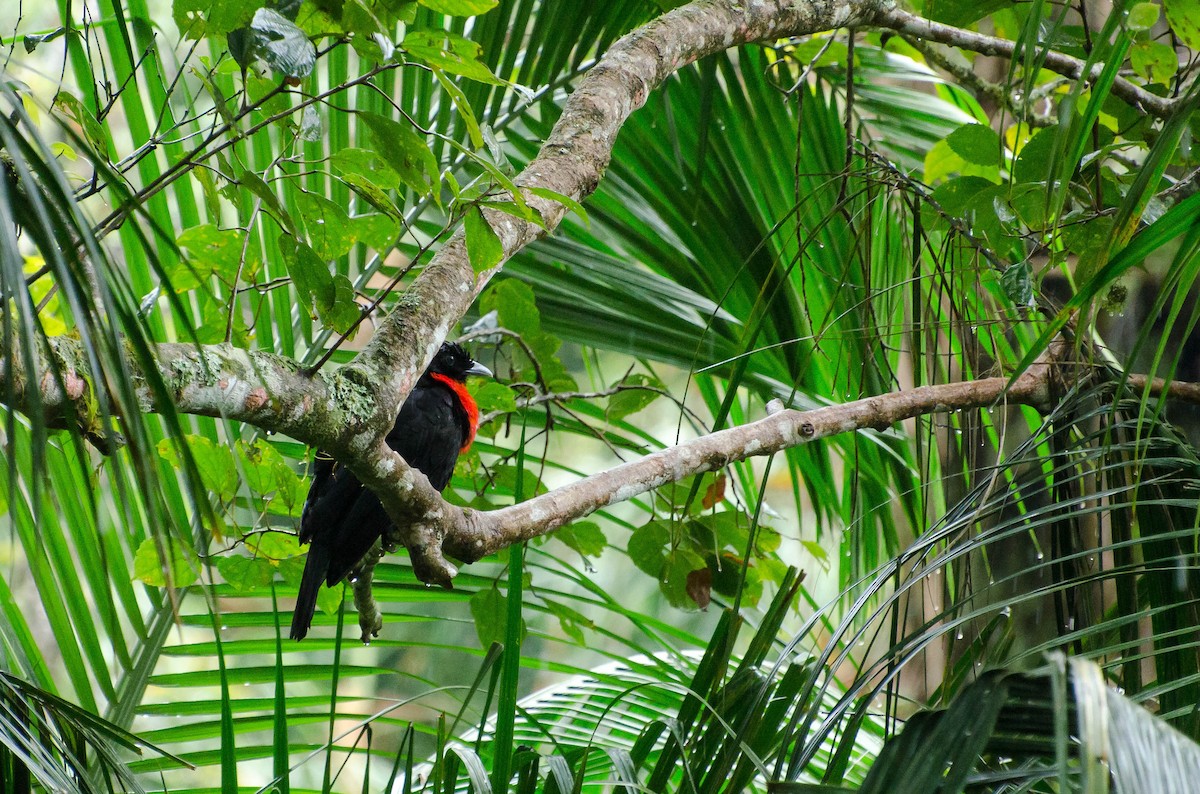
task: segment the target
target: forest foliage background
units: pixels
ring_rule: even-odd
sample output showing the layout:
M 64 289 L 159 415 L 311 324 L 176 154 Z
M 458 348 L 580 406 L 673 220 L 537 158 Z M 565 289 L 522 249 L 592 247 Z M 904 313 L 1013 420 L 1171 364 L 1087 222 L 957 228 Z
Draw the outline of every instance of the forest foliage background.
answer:
M 4 516 L 10 541 L 0 548 L 0 773 L 19 790 L 307 791 L 509 790 L 1086 791 L 1185 790 L 1200 766 L 1197 510 L 1195 283 L 1200 238 L 1193 138 L 1200 11 L 1194 2 L 1030 3 L 931 1 L 909 12 L 881 3 L 462 0 L 287 0 L 276 2 L 102 0 L 1 10 L 0 281 L 3 290 Z M 720 461 L 653 488 L 639 480 L 594 513 L 460 568 L 451 589 L 428 587 L 402 550 L 376 565 L 370 589 L 385 628 L 362 646 L 349 587 L 325 590 L 309 640 L 283 639 L 304 556 L 295 536 L 314 444 L 335 439 L 337 428 L 307 426 L 283 407 L 337 405 L 356 418 L 336 377 L 369 358 L 371 331 L 406 333 L 404 353 L 458 336 L 499 378 L 472 386 L 485 420 L 445 499 L 483 512 L 530 500 L 655 451 L 679 463 L 683 441 L 777 417 L 794 435 L 765 458 L 752 441 L 725 442 Z M 318 385 L 288 392 L 245 361 L 268 362 Z M 425 289 L 444 273 L 473 278 L 462 291 Z

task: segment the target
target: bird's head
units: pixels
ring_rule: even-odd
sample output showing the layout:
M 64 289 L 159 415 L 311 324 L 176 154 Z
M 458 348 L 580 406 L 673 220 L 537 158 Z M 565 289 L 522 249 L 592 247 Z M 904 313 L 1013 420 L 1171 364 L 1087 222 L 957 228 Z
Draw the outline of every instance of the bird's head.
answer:
M 441 347 L 430 364 L 428 373 L 442 375 L 463 383 L 469 375 L 490 376 L 494 374 L 485 366 L 473 360 L 464 347 L 456 343 L 446 342 Z

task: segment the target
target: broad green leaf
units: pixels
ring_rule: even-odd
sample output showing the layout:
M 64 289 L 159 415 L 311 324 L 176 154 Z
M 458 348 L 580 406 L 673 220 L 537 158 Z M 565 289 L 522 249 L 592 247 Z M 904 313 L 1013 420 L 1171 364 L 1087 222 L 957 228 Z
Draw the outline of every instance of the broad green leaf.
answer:
M 265 496 L 275 491 L 278 487 L 277 475 L 282 464 L 286 468 L 282 457 L 270 443 L 260 438 L 249 444 L 241 440 L 235 445 L 244 480 L 252 492 Z
M 659 521 L 653 520 L 634 530 L 629 539 L 627 546 L 627 552 L 631 560 L 640 570 L 657 579 L 662 576 L 667 557 L 667 548 L 671 539 L 669 530 Z
M 958 27 L 964 27 L 995 12 L 1015 5 L 1015 0 L 924 0 L 924 14 L 931 19 Z
M 59 91 L 54 97 L 54 104 L 62 108 L 65 114 L 69 117 L 82 129 L 85 139 L 95 152 L 103 157 L 108 155 L 108 148 L 104 129 L 96 118 L 80 100 L 68 91 Z
M 397 173 L 377 151 L 359 148 L 347 148 L 335 152 L 330 159 L 331 165 L 343 176 L 357 176 L 365 183 L 371 184 L 382 190 L 391 190 L 399 186 L 400 179 Z
M 493 642 L 503 644 L 505 637 L 505 630 L 508 605 L 507 596 L 501 593 L 495 586 L 479 590 L 470 600 L 470 609 L 481 647 L 488 648 Z M 522 637 L 526 632 L 525 621 L 521 620 L 521 630 Z
M 399 224 L 395 219 L 385 214 L 372 214 L 354 217 L 350 219 L 351 234 L 355 241 L 363 244 L 377 252 L 383 252 L 391 248 L 396 241 L 399 231 Z
M 391 167 L 403 182 L 419 194 L 424 194 L 439 182 L 439 173 L 436 159 L 423 139 L 409 125 L 400 123 L 376 114 L 363 112 L 358 117 L 367 125 L 377 151 Z
M 314 193 L 302 192 L 295 197 L 307 232 L 308 241 L 317 257 L 326 261 L 336 259 L 347 253 L 355 242 L 347 212 L 332 201 Z
M 263 559 L 248 557 L 236 554 L 226 554 L 218 557 L 216 563 L 217 568 L 224 580 L 236 590 L 243 593 L 252 593 L 268 587 L 274 575 L 274 570 L 270 563 Z
M 338 274 L 333 277 L 334 297 L 331 303 L 318 303 L 317 307 L 319 316 L 323 324 L 329 328 L 339 333 L 345 333 L 362 314 L 363 308 L 358 304 L 353 286 L 346 276 Z
M 664 389 L 663 383 L 650 376 L 642 373 L 634 373 L 623 379 L 619 386 L 630 387 L 610 396 L 607 402 L 606 416 L 610 422 L 618 422 L 631 415 L 647 407 L 662 395 L 652 389 Z
M 1140 32 L 1149 31 L 1158 22 L 1160 15 L 1159 6 L 1153 2 L 1140 2 L 1129 7 L 1125 21 L 1126 27 L 1133 31 Z
M 1184 45 L 1193 50 L 1200 48 L 1200 4 L 1193 0 L 1163 0 L 1163 8 L 1169 25 L 1176 36 L 1181 40 Z
M 273 562 L 278 562 L 296 558 L 303 553 L 297 536 L 289 532 L 275 531 L 255 532 L 245 538 L 246 547 L 257 557 Z
M 955 174 L 982 177 L 993 182 L 999 182 L 999 171 L 997 165 L 985 166 L 967 161 L 951 148 L 950 143 L 946 140 L 938 142 L 930 148 L 925 157 L 923 182 L 934 184 Z
M 994 184 L 988 180 L 978 176 L 962 176 L 947 181 L 935 189 L 932 196 L 933 200 L 946 212 L 955 216 L 963 214 L 969 205 L 981 191 L 993 188 Z
M 419 0 L 420 4 L 436 12 L 452 16 L 473 16 L 485 13 L 493 8 L 498 4 L 498 0 Z
M 282 204 L 272 188 L 256 174 L 246 169 L 242 169 L 238 171 L 237 180 L 238 184 L 260 198 L 263 202 L 269 214 L 274 217 L 283 229 L 292 234 L 296 233 L 295 224 L 290 214 Z
M 516 399 L 516 394 L 511 388 L 504 384 L 496 381 L 475 379 L 475 381 L 468 381 L 468 387 L 477 404 L 481 414 L 497 411 L 504 413 L 511 413 L 517 410 Z
M 1034 292 L 1032 267 L 1027 261 L 1023 260 L 1010 265 L 1003 273 L 1001 277 L 1001 284 L 1007 297 L 1018 307 L 1030 308 L 1034 305 Z
M 591 224 L 584 206 L 567 195 L 546 188 L 538 187 L 526 188 L 530 194 L 553 201 L 560 203 L 570 212 L 574 213 L 587 225 Z
M 500 263 L 504 255 L 503 245 L 477 206 L 470 206 L 467 211 L 464 222 L 466 242 L 470 261 L 475 272 L 480 273 L 490 269 Z
M 995 166 L 1000 164 L 1003 147 L 998 135 L 991 127 L 981 124 L 969 124 L 956 129 L 946 140 L 951 149 L 968 163 L 985 166 Z
M 667 555 L 659 577 L 660 589 L 674 607 L 685 609 L 696 609 L 699 605 L 700 592 L 706 592 L 711 586 L 711 576 L 705 578 L 703 585 L 695 581 L 694 573 L 709 571 L 708 564 L 703 557 L 689 549 L 678 547 Z M 689 581 L 696 596 L 689 591 Z
M 144 540 L 139 546 L 133 560 L 133 574 L 135 579 L 152 586 L 163 587 L 170 586 L 176 588 L 186 587 L 198 581 L 198 561 L 190 550 L 186 549 L 172 537 L 164 539 L 165 546 L 164 551 L 166 559 L 160 553 L 156 539 L 151 537 Z
M 316 50 L 313 44 L 295 23 L 270 8 L 259 8 L 255 13 L 249 27 L 252 42 L 251 47 L 253 52 L 275 70 L 291 78 L 302 78 L 311 73 L 316 61 Z
M 449 32 L 428 30 L 416 30 L 408 33 L 403 42 L 404 49 L 413 57 L 444 70 L 479 82 L 496 85 L 504 85 L 504 81 L 497 78 L 484 63 L 479 60 L 480 48 L 478 44 L 457 34 Z
M 237 492 L 239 481 L 232 450 L 228 447 L 218 445 L 207 437 L 196 435 L 187 435 L 186 441 L 193 460 L 205 487 L 222 502 L 230 501 Z M 177 450 L 170 439 L 162 439 L 157 446 L 161 456 L 177 469 L 182 469 L 182 464 Z
M 337 293 L 332 274 L 327 264 L 307 244 L 300 242 L 285 234 L 279 237 L 279 246 L 283 260 L 300 296 L 302 303 L 310 313 L 318 306 L 333 306 Z
M 1049 170 L 1056 137 L 1056 127 L 1038 130 L 1021 149 L 1012 169 L 1013 181 L 1028 183 L 1045 183 L 1049 177 Z
M 607 538 L 598 523 L 590 521 L 576 521 L 556 531 L 552 536 L 585 557 L 599 558 L 607 546 Z
M 216 277 L 227 286 L 233 286 L 239 279 L 239 270 L 243 281 L 252 279 L 258 268 L 258 249 L 253 245 L 247 245 L 245 232 L 237 229 L 220 229 L 211 223 L 192 227 L 181 233 L 177 239 L 178 246 L 187 252 L 187 257 L 168 271 L 171 287 L 178 293 L 186 292 L 205 284 L 210 277 Z
M 594 623 L 581 613 L 558 601 L 543 599 L 543 602 L 549 611 L 559 619 L 559 623 L 564 633 L 572 639 L 578 645 L 584 646 L 586 639 L 582 628 L 594 628 Z
M 1137 74 L 1150 82 L 1164 85 L 1168 84 L 1178 70 L 1178 57 L 1174 48 L 1162 42 L 1154 41 L 1135 42 L 1131 47 L 1129 54 L 1131 66 Z
M 209 36 L 219 36 L 246 26 L 257 11 L 265 4 L 264 0 L 174 0 L 172 8 L 176 25 L 185 38 L 199 39 Z

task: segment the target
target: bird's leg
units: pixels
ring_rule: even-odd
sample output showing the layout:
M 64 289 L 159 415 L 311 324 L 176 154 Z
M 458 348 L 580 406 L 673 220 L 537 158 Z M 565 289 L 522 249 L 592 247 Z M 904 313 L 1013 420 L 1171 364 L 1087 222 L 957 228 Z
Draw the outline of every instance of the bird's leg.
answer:
M 378 541 L 348 577 L 354 592 L 354 602 L 361 631 L 361 640 L 364 645 L 369 645 L 372 638 L 378 636 L 383 624 L 383 617 L 374 596 L 372 586 L 374 569 L 385 553 Z

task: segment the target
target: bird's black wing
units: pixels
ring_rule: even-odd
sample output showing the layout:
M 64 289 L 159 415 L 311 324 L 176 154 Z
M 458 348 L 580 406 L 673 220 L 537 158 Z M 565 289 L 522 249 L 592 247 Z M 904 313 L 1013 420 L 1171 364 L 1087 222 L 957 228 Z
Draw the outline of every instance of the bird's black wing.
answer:
M 349 470 L 321 452 L 318 452 L 313 465 L 313 479 L 301 514 L 299 537 L 300 543 L 307 543 L 339 526 L 348 511 L 365 489 Z
M 326 578 L 331 558 L 331 550 L 336 543 L 346 513 L 366 491 L 350 471 L 322 452 L 318 452 L 313 464 L 311 485 L 302 511 L 299 536 L 300 543 L 311 543 L 300 584 L 290 634 L 293 639 L 301 639 L 306 635 L 315 611 L 317 597 L 322 583 Z
M 391 521 L 377 496 L 371 491 L 363 489 L 360 495 L 342 519 L 338 532 L 329 545 L 330 556 L 324 579 L 328 586 L 334 586 L 350 572 L 370 549 L 376 540 L 392 527 Z

